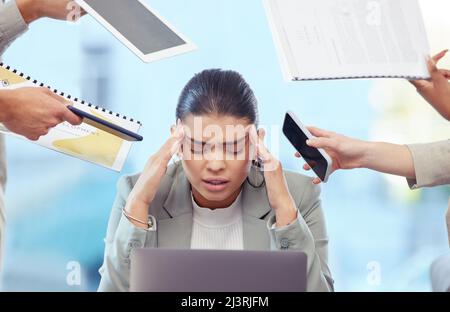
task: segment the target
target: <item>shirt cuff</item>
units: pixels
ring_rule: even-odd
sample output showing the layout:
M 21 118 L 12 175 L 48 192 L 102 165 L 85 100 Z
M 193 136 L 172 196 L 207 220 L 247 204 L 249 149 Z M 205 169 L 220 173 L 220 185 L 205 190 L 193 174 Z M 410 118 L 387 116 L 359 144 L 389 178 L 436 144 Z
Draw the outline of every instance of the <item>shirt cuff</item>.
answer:
M 297 220 L 298 216 L 298 211 L 297 209 L 295 220 L 293 220 L 290 224 L 279 227 L 276 226 L 276 221 L 275 217 L 268 220 L 268 226 L 270 230 L 276 230 L 280 231 L 284 230 L 289 229 L 290 226 Z
M 156 219 L 151 215 L 148 216 L 148 224 L 152 226 L 146 229 L 138 227 L 129 219 L 124 215 L 123 215 L 128 224 L 128 227 L 131 227 L 131 229 L 137 231 L 142 230 L 148 232 L 154 232 L 157 230 L 157 226 Z
M 309 230 L 309 229 L 300 213 L 297 210 L 297 217 L 294 221 L 287 225 L 279 227 L 276 227 L 276 216 L 274 215 L 268 219 L 267 225 L 271 242 L 272 249 L 279 250 L 292 249 L 296 250 L 296 249 L 300 250 L 308 245 L 308 242 L 313 241 L 313 238 Z
M 449 147 L 450 142 L 446 141 L 440 142 L 426 144 L 416 144 L 406 145 L 412 156 L 414 165 L 415 175 L 416 175 L 415 179 L 407 179 L 407 183 L 411 189 L 416 189 L 424 187 L 429 187 L 448 183 L 448 174 L 445 169 L 444 163 L 445 155 L 449 155 Z
M 28 29 L 28 26 L 22 16 L 17 6 L 16 1 L 10 1 L 0 8 L 0 54 L 4 51 L 11 42 Z
M 116 231 L 113 244 L 117 251 L 117 257 L 118 261 L 123 261 L 124 264 L 129 265 L 132 250 L 136 248 L 141 248 L 145 247 L 146 243 L 147 237 L 148 232 L 152 232 L 156 230 L 155 226 L 150 229 L 145 229 L 137 227 L 125 216 L 122 214 L 119 224 Z

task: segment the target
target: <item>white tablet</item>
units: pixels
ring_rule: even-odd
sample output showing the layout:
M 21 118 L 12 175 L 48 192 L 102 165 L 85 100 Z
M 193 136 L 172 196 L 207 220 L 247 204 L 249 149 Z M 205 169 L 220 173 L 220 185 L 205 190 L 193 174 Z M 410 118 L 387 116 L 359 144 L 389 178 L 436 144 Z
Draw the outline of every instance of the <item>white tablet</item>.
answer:
M 150 62 L 194 50 L 197 47 L 183 35 L 177 31 L 142 0 L 75 0 L 85 11 L 93 17 L 134 53 L 145 62 Z

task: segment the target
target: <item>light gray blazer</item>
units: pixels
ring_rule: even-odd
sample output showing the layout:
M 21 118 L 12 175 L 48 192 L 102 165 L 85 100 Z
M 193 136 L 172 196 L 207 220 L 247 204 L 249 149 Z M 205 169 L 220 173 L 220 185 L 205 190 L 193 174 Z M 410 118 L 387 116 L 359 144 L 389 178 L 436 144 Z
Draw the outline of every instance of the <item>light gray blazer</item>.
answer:
M 149 231 L 135 227 L 121 212 L 124 207 L 129 194 L 140 175 L 126 176 L 119 179 L 117 196 L 113 205 L 105 241 L 105 247 L 104 262 L 99 271 L 101 276 L 99 291 L 129 291 L 130 253 L 133 248 L 148 247 L 160 247 L 190 249 L 192 222 L 192 205 L 190 184 L 184 173 L 182 165 L 179 163 L 169 166 L 157 192 L 156 196 L 149 208 L 149 216 L 155 219 L 157 224 L 155 229 Z M 269 204 L 266 189 L 263 183 L 262 173 L 254 166 L 250 172 L 247 180 L 243 185 L 242 195 L 243 211 L 243 228 L 244 250 L 279 250 L 286 249 L 304 251 L 308 256 L 307 275 L 307 291 L 333 291 L 333 282 L 328 265 L 328 241 L 324 217 L 319 197 L 320 188 L 312 184 L 311 178 L 294 173 L 285 171 L 285 175 L 290 192 L 299 210 L 298 219 L 283 229 L 270 229 L 276 220 L 272 209 Z
M 426 144 L 417 144 L 408 146 L 413 157 L 416 176 L 416 180 L 408 180 L 409 186 L 413 189 L 424 187 L 450 184 L 450 140 Z M 433 291 L 450 291 L 450 254 L 439 258 L 431 265 L 431 280 Z M 449 241 L 450 243 L 450 202 L 446 219 Z
M 28 28 L 19 11 L 15 2 L 16 1 L 11 1 L 4 5 L 4 0 L 0 0 L 0 63 L 1 61 L 1 56 L 9 45 L 21 34 Z M 0 134 L 0 271 L 1 271 L 3 239 L 4 237 L 3 231 L 4 231 L 5 216 L 4 211 L 4 198 L 3 194 L 5 189 L 6 179 L 6 170 L 5 149 L 4 136 Z

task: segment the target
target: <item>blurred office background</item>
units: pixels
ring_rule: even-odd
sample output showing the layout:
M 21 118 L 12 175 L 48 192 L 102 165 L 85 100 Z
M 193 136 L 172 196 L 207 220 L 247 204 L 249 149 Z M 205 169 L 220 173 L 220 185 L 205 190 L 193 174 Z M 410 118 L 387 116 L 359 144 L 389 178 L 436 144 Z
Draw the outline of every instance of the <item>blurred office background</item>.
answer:
M 7 140 L 9 175 L 7 190 L 7 236 L 2 283 L 2 290 L 95 291 L 99 281 L 98 269 L 102 262 L 105 232 L 118 178 L 123 174 L 140 171 L 148 157 L 164 142 L 174 121 L 175 106 L 182 87 L 196 73 L 207 68 L 235 69 L 243 74 L 253 88 L 259 100 L 260 123 L 269 129 L 274 125 L 281 127 L 285 110 L 292 109 L 305 122 L 363 139 L 408 143 L 448 139 L 450 135 L 450 125 L 421 100 L 410 83 L 400 80 L 358 80 L 288 83 L 284 82 L 261 0 L 150 0 L 150 4 L 200 47 L 195 52 L 148 64 L 142 62 L 88 15 L 76 24 L 46 20 L 32 25 L 30 30 L 9 49 L 4 58 L 6 62 L 37 79 L 87 100 L 142 121 L 144 142 L 133 146 L 124 170 L 118 173 L 44 149 L 31 143 L 13 138 Z M 330 263 L 337 291 L 430 291 L 429 267 L 434 258 L 448 251 L 444 217 L 450 192 L 449 187 L 409 191 L 405 179 L 359 170 L 334 174 L 330 182 L 322 187 L 322 196 L 330 238 Z M 437 52 L 450 46 L 450 22 L 445 14 L 450 11 L 450 4 L 445 0 L 421 1 L 432 50 Z M 282 137 L 279 145 L 280 157 L 286 168 L 301 171 L 302 163 L 293 158 L 293 149 Z M 78 281 L 69 273 L 81 270 L 81 277 Z M 450 68 L 450 56 L 441 63 Z

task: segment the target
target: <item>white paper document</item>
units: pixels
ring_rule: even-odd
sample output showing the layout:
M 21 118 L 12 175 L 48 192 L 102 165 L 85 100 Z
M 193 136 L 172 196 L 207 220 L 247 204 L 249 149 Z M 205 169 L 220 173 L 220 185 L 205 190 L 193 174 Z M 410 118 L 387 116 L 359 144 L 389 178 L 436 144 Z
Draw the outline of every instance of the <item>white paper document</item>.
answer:
M 426 62 L 429 51 L 429 45 L 418 0 L 264 0 L 265 7 L 285 79 L 292 80 L 338 79 L 353 78 L 399 78 L 418 79 L 429 78 Z

